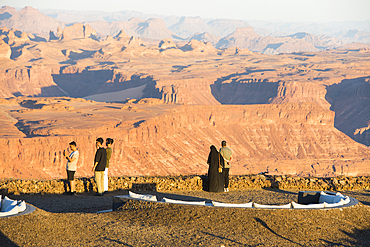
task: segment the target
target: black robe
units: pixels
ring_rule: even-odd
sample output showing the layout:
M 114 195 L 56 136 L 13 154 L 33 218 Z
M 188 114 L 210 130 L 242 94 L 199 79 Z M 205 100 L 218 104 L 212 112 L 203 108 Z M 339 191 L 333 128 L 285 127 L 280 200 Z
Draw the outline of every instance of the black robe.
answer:
M 207 162 L 209 166 L 208 173 L 208 188 L 209 192 L 223 192 L 224 190 L 224 183 L 222 173 L 219 173 L 219 158 L 221 163 L 220 164 L 222 168 L 223 166 L 224 160 L 220 159 L 220 155 L 215 146 L 212 145 L 210 148 L 211 150 L 209 154 L 208 160 Z

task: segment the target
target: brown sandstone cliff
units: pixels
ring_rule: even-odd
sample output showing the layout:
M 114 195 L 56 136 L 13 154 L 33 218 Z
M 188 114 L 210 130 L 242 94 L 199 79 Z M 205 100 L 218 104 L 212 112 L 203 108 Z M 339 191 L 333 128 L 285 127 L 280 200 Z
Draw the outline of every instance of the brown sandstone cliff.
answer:
M 102 122 L 100 127 L 89 122 L 89 117 L 79 118 L 78 123 L 64 125 L 60 122 L 55 128 L 67 128 L 68 132 L 61 132 L 56 136 L 24 138 L 6 138 L 1 140 L 3 159 L 0 166 L 0 178 L 60 178 L 65 176 L 65 160 L 61 154 L 71 140 L 75 140 L 81 153 L 77 176 L 92 176 L 91 168 L 95 150 L 94 143 L 98 136 L 115 138 L 114 149 L 110 171 L 113 176 L 130 175 L 172 175 L 203 174 L 207 172 L 206 160 L 209 152 L 209 146 L 213 144 L 218 146 L 221 140 L 225 139 L 233 151 L 234 157 L 231 174 L 244 174 L 266 172 L 273 174 L 284 174 L 324 176 L 336 176 L 341 175 L 352 176 L 370 174 L 369 166 L 370 150 L 365 146 L 357 143 L 333 127 L 334 113 L 314 104 L 304 103 L 294 104 L 238 106 L 172 106 L 159 115 L 151 113 L 146 105 L 132 107 L 124 111 L 98 110 L 98 119 L 112 119 L 108 122 Z M 62 114 L 78 114 L 79 108 L 92 103 L 86 102 L 71 111 L 67 111 Z M 133 118 L 122 121 L 120 115 L 125 116 L 150 116 L 145 118 Z M 38 114 L 37 110 L 33 113 L 18 113 L 21 114 Z M 27 129 L 26 121 L 23 128 Z M 54 128 L 52 122 L 49 128 Z M 90 117 L 94 122 L 94 116 Z
M 53 80 L 50 67 L 36 66 L 31 68 L 11 69 L 0 69 L 0 97 L 5 98 L 16 96 L 28 95 L 35 96 L 65 96 L 66 92 L 57 85 Z

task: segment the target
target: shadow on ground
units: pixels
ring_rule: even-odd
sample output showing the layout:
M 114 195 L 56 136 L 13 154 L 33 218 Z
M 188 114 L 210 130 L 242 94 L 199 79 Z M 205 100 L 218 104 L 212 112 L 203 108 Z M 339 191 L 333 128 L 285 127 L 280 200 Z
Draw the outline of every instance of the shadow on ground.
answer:
M 370 229 L 360 229 L 356 228 L 351 232 L 345 230 L 341 230 L 341 231 L 346 238 L 344 238 L 337 242 L 335 241 L 330 241 L 322 239 L 321 240 L 329 246 L 346 246 L 344 247 L 351 246 L 370 246 L 370 242 L 369 238 L 370 234 Z
M 359 202 L 365 205 L 370 206 L 370 190 L 366 190 L 362 191 L 345 191 L 342 193 L 352 197 L 356 198 Z
M 0 246 L 12 247 L 16 247 L 19 245 L 17 245 L 6 236 L 1 232 L 3 231 L 0 231 Z
M 9 195 L 10 199 L 23 200 L 27 203 L 45 211 L 55 213 L 95 213 L 99 211 L 112 209 L 113 201 L 113 196 L 124 195 L 129 195 L 128 190 L 120 190 L 116 191 L 108 192 L 101 196 L 96 196 L 95 192 L 79 193 L 74 195 L 60 194 L 33 194 L 13 195 Z M 149 194 L 156 195 L 159 202 L 164 197 L 175 200 L 198 201 L 212 202 L 210 200 L 202 198 L 168 193 L 164 193 L 152 191 L 139 191 L 140 194 Z

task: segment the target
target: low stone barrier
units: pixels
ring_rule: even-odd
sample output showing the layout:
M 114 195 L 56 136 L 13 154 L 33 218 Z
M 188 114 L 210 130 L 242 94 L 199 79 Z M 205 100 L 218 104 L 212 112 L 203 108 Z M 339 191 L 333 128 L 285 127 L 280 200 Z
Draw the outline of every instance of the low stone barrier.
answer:
M 323 190 L 330 191 L 353 190 L 366 190 L 370 189 L 370 176 L 354 177 L 317 178 L 311 177 L 279 176 L 259 175 L 230 176 L 230 190 L 243 190 L 261 188 L 294 189 L 301 190 Z M 109 177 L 109 191 L 122 190 L 147 191 L 175 191 L 198 190 L 206 190 L 207 176 L 203 175 L 200 176 L 195 175 L 191 176 L 177 176 L 155 177 L 150 176 L 146 177 Z M 31 180 L 6 179 L 0 181 L 0 194 L 30 194 L 34 193 L 55 194 L 61 194 L 65 192 L 67 187 L 66 181 L 61 179 L 49 180 Z M 96 185 L 93 178 L 76 178 L 76 190 L 78 193 L 96 191 Z

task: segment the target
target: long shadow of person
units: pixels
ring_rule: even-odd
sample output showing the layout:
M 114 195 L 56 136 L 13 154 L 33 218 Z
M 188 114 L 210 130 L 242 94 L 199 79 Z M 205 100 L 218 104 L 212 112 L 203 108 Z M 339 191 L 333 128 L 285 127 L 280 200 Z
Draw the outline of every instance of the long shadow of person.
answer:
M 265 222 L 259 218 L 257 218 L 255 217 L 254 219 L 268 230 L 277 236 L 292 243 L 296 244 L 300 246 L 304 246 L 287 238 L 282 236 L 274 231 L 274 230 L 269 227 L 266 222 Z
M 18 245 L 17 245 L 6 236 L 0 231 L 0 244 L 1 246 L 14 247 L 18 247 Z

